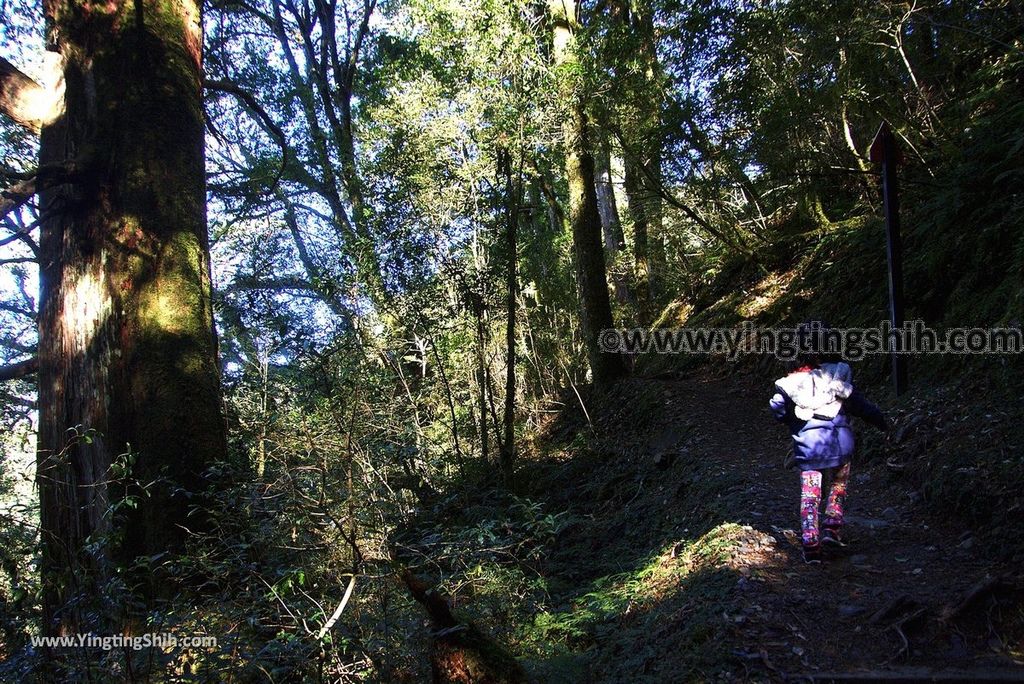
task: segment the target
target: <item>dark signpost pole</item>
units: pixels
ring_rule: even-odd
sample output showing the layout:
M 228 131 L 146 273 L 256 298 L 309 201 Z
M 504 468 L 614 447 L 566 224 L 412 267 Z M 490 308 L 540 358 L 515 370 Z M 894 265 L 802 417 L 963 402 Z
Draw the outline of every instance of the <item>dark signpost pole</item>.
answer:
M 904 303 L 902 265 L 902 250 L 899 217 L 899 203 L 897 166 L 902 159 L 895 138 L 887 122 L 883 122 L 876 135 L 870 149 L 870 160 L 881 165 L 883 199 L 887 238 L 887 244 L 890 318 L 893 330 L 900 330 L 904 322 Z M 891 355 L 894 389 L 897 396 L 905 391 L 907 383 L 906 357 L 894 351 Z

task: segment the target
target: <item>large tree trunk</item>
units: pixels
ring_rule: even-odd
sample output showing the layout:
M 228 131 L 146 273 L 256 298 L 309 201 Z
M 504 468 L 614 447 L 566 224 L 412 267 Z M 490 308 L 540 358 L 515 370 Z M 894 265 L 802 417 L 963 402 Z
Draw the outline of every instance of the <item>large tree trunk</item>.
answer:
M 592 154 L 588 119 L 576 73 L 579 63 L 574 51 L 575 30 L 578 25 L 575 0 L 550 0 L 549 5 L 554 27 L 554 52 L 556 67 L 562 70 L 561 85 L 563 100 L 566 104 L 562 125 L 565 143 L 566 173 L 569 191 L 570 222 L 572 231 L 577 282 L 581 303 L 581 326 L 587 347 L 594 384 L 606 385 L 625 374 L 625 366 L 620 354 L 602 353 L 598 337 L 602 330 L 613 327 L 602 238 L 602 228 L 595 185 L 595 166 Z
M 203 470 L 226 452 L 213 324 L 205 201 L 204 130 L 201 91 L 202 28 L 199 5 L 192 0 L 170 3 L 148 0 L 93 2 L 44 1 L 49 49 L 65 57 L 66 108 L 64 116 L 42 129 L 40 154 L 42 165 L 74 160 L 83 168 L 83 182 L 58 187 L 41 194 L 41 309 L 39 323 L 39 461 L 46 632 L 81 630 L 90 596 L 112 578 L 113 568 L 134 558 L 181 550 L 189 528 L 203 524 L 188 513 L 193 499 L 186 494 L 204 489 Z M 137 505 L 110 511 L 126 495 L 136 497 Z M 145 495 L 128 481 L 151 484 Z M 131 468 L 124 479 L 117 464 Z

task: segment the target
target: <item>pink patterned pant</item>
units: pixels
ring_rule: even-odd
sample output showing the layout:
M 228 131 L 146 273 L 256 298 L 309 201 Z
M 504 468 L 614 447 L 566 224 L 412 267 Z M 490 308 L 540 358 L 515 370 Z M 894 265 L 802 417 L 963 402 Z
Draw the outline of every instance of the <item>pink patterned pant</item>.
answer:
M 801 471 L 801 515 L 802 541 L 804 545 L 813 545 L 819 543 L 819 512 L 821 501 L 822 472 L 814 470 Z M 850 471 L 849 462 L 832 470 L 832 480 L 825 512 L 824 526 L 839 528 L 843 522 L 843 511 Z

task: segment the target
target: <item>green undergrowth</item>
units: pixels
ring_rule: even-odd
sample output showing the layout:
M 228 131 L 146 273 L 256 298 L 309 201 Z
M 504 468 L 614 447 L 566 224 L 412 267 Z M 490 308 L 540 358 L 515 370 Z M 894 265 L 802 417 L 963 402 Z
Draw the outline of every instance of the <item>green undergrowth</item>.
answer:
M 537 671 L 550 674 L 550 662 L 563 666 L 567 653 L 576 653 L 575 665 L 595 681 L 639 681 L 648 677 L 655 678 L 669 662 L 677 679 L 709 673 L 728 661 L 723 638 L 725 625 L 720 616 L 730 603 L 737 578 L 724 564 L 739 543 L 741 526 L 725 522 L 697 539 L 665 547 L 629 571 L 599 577 L 577 595 L 568 597 L 559 607 L 541 612 L 520 631 L 520 643 L 547 660 L 540 662 Z M 672 632 L 671 639 L 657 639 L 669 626 Z M 671 655 L 657 652 L 671 643 Z
M 728 621 L 722 616 L 730 610 L 739 577 L 728 561 L 748 530 L 728 521 L 741 504 L 745 485 L 739 474 L 703 459 L 679 459 L 664 470 L 650 456 L 650 435 L 666 427 L 652 424 L 665 404 L 657 383 L 628 381 L 607 396 L 585 391 L 575 405 L 568 404 L 529 457 L 521 460 L 519 496 L 502 495 L 489 488 L 470 488 L 412 527 L 402 542 L 413 562 L 429 554 L 430 562 L 418 568 L 439 583 L 464 618 L 474 621 L 507 645 L 536 679 L 543 682 L 702 681 L 733 665 L 726 650 Z M 674 438 L 683 440 L 690 429 L 683 424 Z
M 697 681 L 730 665 L 725 636 L 728 625 L 723 616 L 732 604 L 738 575 L 728 567 L 728 560 L 741 541 L 744 529 L 735 523 L 720 523 L 698 537 L 671 542 L 646 553 L 629 569 L 598 575 L 583 584 L 560 575 L 560 566 L 496 556 L 448 565 L 441 584 L 462 616 L 484 627 L 511 649 L 538 681 L 658 681 L 671 671 L 677 681 Z M 576 545 L 569 535 L 549 543 L 546 553 L 563 544 L 579 564 L 591 563 L 585 543 Z M 453 531 L 466 537 L 473 527 Z M 462 555 L 474 555 L 468 543 Z

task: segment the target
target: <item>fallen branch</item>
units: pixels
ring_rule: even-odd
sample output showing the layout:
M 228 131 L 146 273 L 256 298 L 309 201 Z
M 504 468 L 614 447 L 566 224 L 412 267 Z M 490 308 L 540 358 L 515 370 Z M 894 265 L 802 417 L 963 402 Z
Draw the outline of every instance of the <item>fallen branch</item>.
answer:
M 320 630 L 317 635 L 318 640 L 323 638 L 331 629 L 340 617 L 351 597 L 355 586 L 355 573 L 351 577 L 345 592 L 339 604 L 332 615 Z
M 943 622 L 948 622 L 956 618 L 979 599 L 985 597 L 1003 583 L 1001 577 L 987 576 L 974 585 L 955 603 L 948 604 L 940 613 L 940 620 Z
M 425 582 L 411 573 L 407 568 L 398 574 L 414 599 L 424 607 L 430 616 L 434 631 L 430 657 L 434 684 L 472 684 L 478 682 L 487 682 L 495 684 L 525 684 L 529 679 L 519 663 L 504 647 L 469 621 L 459 621 L 452 612 L 447 600 Z

